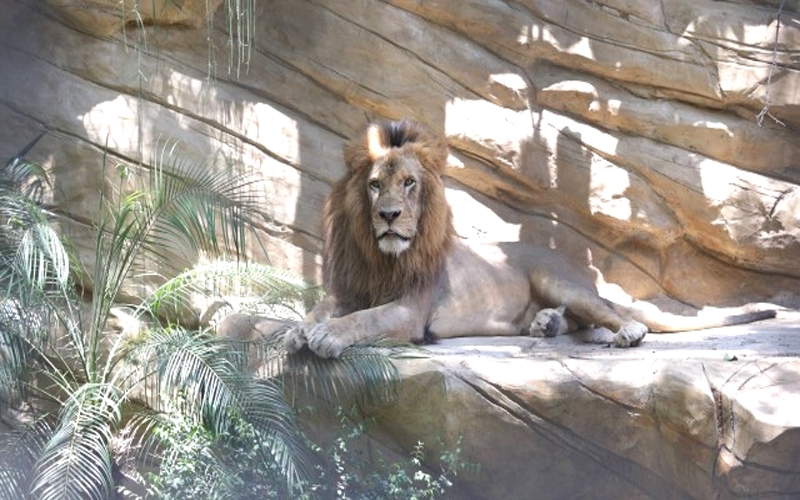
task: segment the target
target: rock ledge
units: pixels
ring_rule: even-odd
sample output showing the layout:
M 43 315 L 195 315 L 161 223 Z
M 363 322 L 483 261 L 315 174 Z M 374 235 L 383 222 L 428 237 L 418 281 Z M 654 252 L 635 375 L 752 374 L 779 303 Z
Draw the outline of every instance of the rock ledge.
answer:
M 480 464 L 480 472 L 459 477 L 462 489 L 457 496 L 467 498 L 525 498 L 536 492 L 536 498 L 791 498 L 800 494 L 800 325 L 796 315 L 782 314 L 776 320 L 699 332 L 648 336 L 640 348 L 624 350 L 580 343 L 570 336 L 555 339 L 513 338 L 467 338 L 447 340 L 425 349 L 425 356 L 397 360 L 402 379 L 398 401 L 378 412 L 379 429 L 376 438 L 386 444 L 409 450 L 419 439 L 432 446 L 441 440 L 451 448 L 461 434 L 464 460 Z

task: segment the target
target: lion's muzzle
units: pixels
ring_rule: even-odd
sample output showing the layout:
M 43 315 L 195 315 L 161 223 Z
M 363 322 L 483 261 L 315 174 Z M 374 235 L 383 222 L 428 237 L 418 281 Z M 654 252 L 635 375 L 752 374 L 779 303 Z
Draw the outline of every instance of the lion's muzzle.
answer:
M 384 253 L 397 256 L 409 248 L 411 244 L 411 238 L 403 235 L 391 228 L 388 228 L 378 235 L 378 248 Z

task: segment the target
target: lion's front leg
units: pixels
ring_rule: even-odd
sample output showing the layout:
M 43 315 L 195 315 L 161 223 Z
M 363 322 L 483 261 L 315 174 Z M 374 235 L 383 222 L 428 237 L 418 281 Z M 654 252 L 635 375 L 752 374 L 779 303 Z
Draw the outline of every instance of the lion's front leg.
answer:
M 430 299 L 432 294 L 428 291 L 422 293 L 405 296 L 399 300 L 376 307 L 360 310 L 338 318 L 331 318 L 314 326 L 303 334 L 309 348 L 319 356 L 327 358 L 340 356 L 345 349 L 354 344 L 384 338 L 402 341 L 419 341 L 423 338 L 431 308 Z
M 357 329 L 347 317 L 343 318 L 333 318 L 325 322 L 314 325 L 305 336 L 307 340 L 308 347 L 317 355 L 324 358 L 335 358 L 340 356 L 345 349 L 361 340 L 360 336 L 356 333 Z
M 307 334 L 320 324 L 331 318 L 338 307 L 338 301 L 334 295 L 328 295 L 317 304 L 312 310 L 303 320 L 287 331 L 284 338 L 284 343 L 285 347 L 290 354 L 298 352 L 303 346 L 307 344 Z
M 284 337 L 284 345 L 288 353 L 293 354 L 299 351 L 303 346 L 307 344 L 307 332 L 314 328 L 319 323 L 301 321 L 287 331 Z

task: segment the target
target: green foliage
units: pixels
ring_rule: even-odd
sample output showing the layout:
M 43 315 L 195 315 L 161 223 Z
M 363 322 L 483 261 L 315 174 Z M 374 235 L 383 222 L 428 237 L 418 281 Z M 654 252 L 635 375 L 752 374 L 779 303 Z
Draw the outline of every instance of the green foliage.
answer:
M 48 215 L 32 196 L 45 185 L 43 172 L 35 165 L 18 159 L 8 164 L 0 177 L 0 279 L 0 410 L 16 412 L 24 426 L 0 442 L 0 498 L 26 497 L 48 499 L 100 499 L 110 497 L 115 489 L 113 439 L 135 424 L 152 431 L 153 421 L 142 418 L 125 421 L 122 411 L 132 403 L 131 397 L 156 384 L 161 395 L 181 399 L 184 415 L 216 434 L 223 434 L 234 425 L 228 416 L 231 408 L 271 444 L 264 459 L 272 462 L 288 485 L 301 480 L 303 443 L 278 385 L 251 378 L 240 361 L 227 355 L 225 348 L 206 332 L 192 332 L 171 324 L 155 325 L 133 342 L 123 342 L 123 336 L 109 335 L 107 325 L 111 308 L 118 302 L 124 282 L 133 276 L 143 261 L 164 270 L 175 257 L 165 250 L 178 247 L 188 259 L 200 253 L 216 256 L 231 247 L 235 256 L 242 256 L 248 229 L 260 215 L 252 181 L 228 170 L 181 162 L 164 148 L 141 189 L 126 189 L 130 177 L 122 176 L 115 197 L 101 199 L 93 272 L 77 271 L 92 287 L 92 304 L 87 314 L 80 310 L 69 263 L 77 263 L 52 229 Z M 139 307 L 140 314 L 150 307 Z
M 292 490 L 286 488 L 280 480 L 280 472 L 269 462 L 263 460 L 264 436 L 244 420 L 236 419 L 231 433 L 215 434 L 194 422 L 185 419 L 183 411 L 167 412 L 168 424 L 159 426 L 155 434 L 164 451 L 158 470 L 150 475 L 150 496 L 167 499 L 242 499 L 296 498 L 302 500 L 331 499 L 381 499 L 416 500 L 444 498 L 453 485 L 453 481 L 459 472 L 470 467 L 461 458 L 461 439 L 452 450 L 443 450 L 439 457 L 440 470 L 436 473 L 424 466 L 425 448 L 422 442 L 417 443 L 407 459 L 389 463 L 381 456 L 367 461 L 359 451 L 367 438 L 365 421 L 355 422 L 339 409 L 341 427 L 339 433 L 325 449 L 312 444 L 318 464 L 306 483 Z
M 28 395 L 26 383 L 32 374 L 28 368 L 31 361 L 41 355 L 47 343 L 50 328 L 64 305 L 69 302 L 69 255 L 50 223 L 52 215 L 40 206 L 48 183 L 46 176 L 41 166 L 23 159 L 22 155 L 38 141 L 41 135 L 28 145 L 0 171 L 0 347 L 0 411 L 6 410 Z
M 0 438 L 0 498 L 81 499 L 109 499 L 119 487 L 119 464 L 130 450 L 141 453 L 162 472 L 152 477 L 151 493 L 160 497 L 192 498 L 259 498 L 300 496 L 317 484 L 308 443 L 296 427 L 295 414 L 285 398 L 286 384 L 300 391 L 295 396 L 332 400 L 356 397 L 364 401 L 384 401 L 393 397 L 396 371 L 388 356 L 393 346 L 364 346 L 347 350 L 341 360 L 324 360 L 310 354 L 287 357 L 279 336 L 266 343 L 219 341 L 206 329 L 183 325 L 175 313 L 193 296 L 224 302 L 230 308 L 278 311 L 295 318 L 320 297 L 320 290 L 267 266 L 248 264 L 242 257 L 249 229 L 260 215 L 251 179 L 205 165 L 184 164 L 163 148 L 158 161 L 137 189 L 126 187 L 143 179 L 129 174 L 137 169 L 124 167 L 113 196 L 101 198 L 92 272 L 82 269 L 50 225 L 50 215 L 39 204 L 47 178 L 37 165 L 18 160 L 9 164 L 0 177 L 0 306 L 0 411 L 17 419 L 20 427 Z M 177 247 L 187 262 L 201 255 L 215 256 L 232 247 L 234 259 L 182 271 L 133 309 L 135 318 L 156 318 L 145 331 L 131 337 L 108 332 L 108 321 L 112 307 L 118 304 L 124 282 L 138 274 L 141 263 L 167 270 Z M 85 313 L 75 292 L 88 283 L 92 290 L 90 309 Z M 254 354 L 267 369 L 259 379 L 248 371 L 247 361 Z M 119 445 L 131 436 L 139 436 L 136 447 Z M 231 298 L 254 293 L 257 299 L 237 302 Z
M 112 460 L 109 444 L 121 417 L 120 396 L 118 389 L 111 384 L 103 383 L 86 383 L 75 387 L 73 392 L 69 393 L 57 418 L 55 428 L 38 456 L 30 493 L 33 498 L 70 499 L 75 498 L 108 498 L 113 491 Z
M 282 473 L 272 460 L 264 460 L 270 446 L 269 437 L 262 434 L 251 424 L 231 409 L 229 416 L 233 425 L 221 433 L 215 433 L 208 428 L 186 417 L 185 413 L 175 408 L 168 408 L 152 435 L 152 442 L 158 446 L 158 470 L 148 475 L 148 496 L 161 499 L 254 499 L 285 498 L 289 497 Z
M 352 499 L 432 499 L 443 498 L 453 485 L 453 481 L 459 472 L 472 467 L 461 459 L 461 437 L 452 449 L 443 449 L 438 458 L 439 472 L 434 472 L 424 465 L 425 455 L 425 445 L 421 442 L 417 443 L 406 460 L 388 463 L 379 452 L 373 452 L 371 460 L 359 451 L 365 447 L 368 438 L 366 433 L 367 421 L 352 418 L 353 413 L 338 410 L 341 427 L 340 432 L 326 449 L 315 447 L 322 464 L 317 467 L 316 484 L 309 488 L 304 497 L 310 500 L 318 498 L 343 500 Z
M 396 395 L 397 369 L 391 359 L 397 348 L 389 343 L 379 341 L 373 345 L 359 345 L 346 349 L 340 357 L 335 359 L 320 358 L 307 350 L 290 357 L 278 357 L 284 364 L 274 365 L 281 370 L 281 376 L 289 381 L 289 385 L 295 392 L 298 398 L 322 399 L 324 405 L 337 401 L 347 401 L 354 400 L 366 404 L 381 404 L 391 401 Z
M 152 370 L 157 384 L 157 398 L 147 402 L 152 409 L 166 406 L 167 412 L 177 409 L 182 415 L 214 436 L 222 436 L 245 424 L 260 436 L 262 457 L 260 461 L 274 464 L 279 467 L 284 481 L 290 486 L 299 482 L 305 476 L 304 463 L 305 443 L 295 426 L 293 412 L 284 399 L 282 386 L 274 379 L 256 379 L 244 367 L 237 353 L 205 332 L 193 332 L 176 327 L 153 331 L 146 341 L 137 345 L 134 351 L 146 360 L 142 365 L 146 371 Z M 147 424 L 157 430 L 163 423 L 156 414 Z
M 156 290 L 142 305 L 151 315 L 159 317 L 177 316 L 177 312 L 186 309 L 197 296 L 213 299 L 213 304 L 202 317 L 194 318 L 200 325 L 208 325 L 215 313 L 234 311 L 265 315 L 269 317 L 298 320 L 323 297 L 323 293 L 320 287 L 307 284 L 292 274 L 265 264 L 231 261 L 218 261 L 208 264 L 195 266 L 170 279 Z

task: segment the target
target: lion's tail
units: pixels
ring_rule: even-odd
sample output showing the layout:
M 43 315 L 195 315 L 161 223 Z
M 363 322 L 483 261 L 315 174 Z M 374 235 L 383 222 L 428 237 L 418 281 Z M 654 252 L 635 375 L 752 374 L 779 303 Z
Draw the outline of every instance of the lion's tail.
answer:
M 695 316 L 688 316 L 669 313 L 654 308 L 650 309 L 628 308 L 632 318 L 646 325 L 651 332 L 658 333 L 666 333 L 696 330 L 749 323 L 776 317 L 777 313 L 776 309 L 751 310 L 747 311 L 740 308 L 724 309 Z

